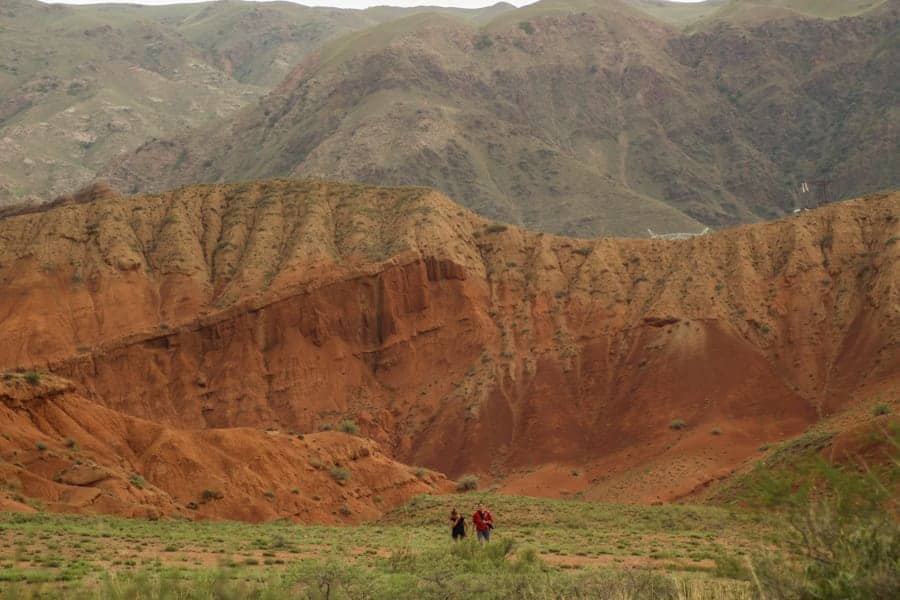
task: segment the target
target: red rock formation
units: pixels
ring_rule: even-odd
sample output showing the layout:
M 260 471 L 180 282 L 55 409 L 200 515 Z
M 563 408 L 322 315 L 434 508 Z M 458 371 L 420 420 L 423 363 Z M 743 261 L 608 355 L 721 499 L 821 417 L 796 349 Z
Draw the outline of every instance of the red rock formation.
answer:
M 783 221 L 750 226 L 682 241 L 622 239 L 574 240 L 491 225 L 435 193 L 420 189 L 385 189 L 307 181 L 278 181 L 186 188 L 165 194 L 76 205 L 0 220 L 0 367 L 46 367 L 76 382 L 80 392 L 116 411 L 165 425 L 192 428 L 254 427 L 309 432 L 351 417 L 394 458 L 456 475 L 471 471 L 506 479 L 507 489 L 546 494 L 586 490 L 589 497 L 647 500 L 671 498 L 751 456 L 761 443 L 785 438 L 843 407 L 874 385 L 894 385 L 900 373 L 898 306 L 900 212 L 897 193 L 838 204 Z M 637 482 L 647 468 L 657 469 L 666 476 Z M 675 418 L 686 422 L 680 431 L 668 427 Z

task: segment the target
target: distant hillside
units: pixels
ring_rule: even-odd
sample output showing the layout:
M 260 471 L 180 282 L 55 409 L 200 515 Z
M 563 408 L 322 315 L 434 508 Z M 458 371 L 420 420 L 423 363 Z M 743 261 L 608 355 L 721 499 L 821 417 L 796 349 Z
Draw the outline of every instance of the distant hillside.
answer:
M 853 4 L 855 17 L 827 19 L 809 15 L 814 5 L 834 17 L 832 7 L 801 2 L 716 2 L 713 17 L 700 19 L 701 9 L 673 16 L 675 8 L 646 0 L 595 3 L 582 0 L 548 0 L 500 15 L 482 27 L 447 15 L 421 14 L 353 33 L 328 44 L 302 62 L 274 92 L 231 118 L 145 145 L 110 168 L 108 174 L 128 191 L 154 190 L 197 181 L 223 181 L 298 173 L 361 182 L 430 185 L 489 217 L 547 231 L 579 236 L 611 234 L 645 235 L 647 227 L 659 231 L 692 231 L 774 218 L 819 200 L 821 187 L 814 185 L 808 197 L 797 196 L 802 181 L 828 180 L 828 200 L 896 186 L 899 168 L 896 64 L 900 64 L 896 7 L 874 2 Z M 689 17 L 698 19 L 685 31 L 671 23 Z M 732 19 L 738 9 L 750 11 L 752 18 Z
M 71 191 L 93 179 L 100 168 L 149 139 L 163 137 L 228 115 L 260 97 L 286 76 L 297 62 L 322 43 L 350 32 L 426 9 L 374 9 L 362 11 L 307 7 L 287 2 L 239 2 L 234 0 L 152 7 L 135 5 L 48 5 L 32 0 L 3 0 L 0 4 L 0 206 L 24 199 L 46 200 L 60 193 Z M 500 4 L 480 10 L 446 9 L 449 13 L 478 21 L 513 8 Z

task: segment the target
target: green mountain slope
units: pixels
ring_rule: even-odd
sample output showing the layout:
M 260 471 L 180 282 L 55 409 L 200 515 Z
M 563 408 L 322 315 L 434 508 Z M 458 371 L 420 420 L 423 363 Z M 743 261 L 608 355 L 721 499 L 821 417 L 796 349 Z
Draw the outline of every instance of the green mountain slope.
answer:
M 0 4 L 0 206 L 24 199 L 44 199 L 75 189 L 94 178 L 99 168 L 149 139 L 161 137 L 226 116 L 260 97 L 282 80 L 301 59 L 328 40 L 426 8 L 353 10 L 308 7 L 288 2 L 240 2 L 235 0 L 161 6 L 117 5 L 49 5 L 33 0 L 3 0 Z M 447 9 L 450 14 L 475 21 L 487 19 L 513 7 L 500 4 L 480 10 Z
M 801 181 L 831 179 L 830 195 L 847 196 L 897 185 L 897 96 L 897 9 L 881 7 L 856 17 L 832 20 L 804 16 L 798 12 L 737 22 L 721 17 L 687 33 L 645 10 L 649 2 L 550 0 L 503 14 L 482 27 L 446 15 L 420 14 L 340 38 L 299 64 L 281 86 L 263 100 L 227 120 L 165 141 L 146 144 L 108 171 L 125 190 L 154 190 L 185 183 L 300 174 L 375 183 L 429 185 L 492 218 L 568 235 L 645 235 L 647 231 L 688 231 L 777 217 L 810 200 L 796 195 Z

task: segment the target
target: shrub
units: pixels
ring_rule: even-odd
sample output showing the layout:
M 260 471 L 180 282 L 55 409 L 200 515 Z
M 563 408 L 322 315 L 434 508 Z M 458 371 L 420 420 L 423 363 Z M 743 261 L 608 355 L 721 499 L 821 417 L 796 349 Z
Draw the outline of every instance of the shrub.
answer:
M 456 487 L 456 491 L 462 492 L 476 490 L 478 486 L 478 478 L 474 475 L 469 474 L 461 477 L 458 481 Z
M 43 452 L 47 450 L 47 444 L 41 441 L 38 441 L 35 445 L 36 449 L 41 452 Z
M 341 432 L 354 435 L 358 434 L 360 430 L 359 426 L 351 419 L 345 419 L 339 424 L 338 428 Z
M 777 599 L 792 598 L 834 600 L 848 598 L 900 598 L 900 579 L 896 567 L 900 560 L 900 524 L 896 519 L 897 502 L 893 492 L 900 477 L 900 433 L 893 431 L 888 440 L 892 453 L 886 466 L 866 470 L 830 465 L 818 456 L 795 466 L 788 472 L 767 471 L 757 485 L 762 500 L 771 507 L 784 511 L 789 545 L 793 552 L 792 560 L 785 560 L 779 555 L 761 554 L 754 557 L 754 581 L 761 597 Z
M 711 431 L 711 434 L 717 436 L 722 434 L 722 430 L 718 427 L 714 427 Z
M 476 40 L 474 44 L 475 48 L 479 50 L 483 50 L 488 48 L 493 45 L 493 41 L 491 37 L 486 34 L 481 34 Z
M 77 442 L 74 438 L 70 437 L 68 437 L 65 442 L 66 447 L 72 449 L 77 449 Z
M 877 404 L 873 410 L 873 416 L 880 416 L 889 415 L 890 411 L 889 407 L 885 404 Z
M 351 476 L 351 474 L 349 470 L 345 468 L 341 467 L 335 465 L 330 468 L 329 473 L 333 479 L 337 482 L 342 484 L 349 480 Z
M 133 473 L 130 478 L 130 483 L 135 487 L 139 489 L 143 489 L 146 483 L 143 477 L 136 473 Z
M 201 498 L 204 502 L 208 502 L 214 500 L 219 500 L 225 497 L 224 496 L 223 493 L 217 490 L 208 489 L 204 489 L 201 494 Z
M 533 34 L 535 30 L 531 23 L 527 21 L 523 21 L 518 24 L 519 28 L 524 32 L 529 35 Z
M 684 428 L 685 424 L 684 420 L 680 419 L 675 419 L 670 422 L 670 423 L 669 427 L 674 430 L 680 430 Z
M 41 381 L 41 376 L 38 372 L 34 371 L 30 371 L 25 373 L 24 377 L 26 382 L 33 386 L 39 385 Z
M 294 495 L 299 495 L 300 493 L 300 489 L 298 488 L 293 488 L 290 492 Z
M 485 229 L 486 232 L 490 234 L 499 233 L 506 231 L 508 227 L 504 224 L 494 223 L 495 224 L 488 225 Z
M 427 470 L 422 467 L 416 467 L 413 472 L 417 478 L 421 479 L 426 475 L 427 471 Z
M 340 511 L 341 515 L 345 516 L 346 517 L 351 515 L 352 511 L 349 506 L 346 503 L 341 506 Z
M 276 497 L 276 495 L 274 491 L 270 490 L 266 490 L 263 494 L 269 501 L 273 501 Z

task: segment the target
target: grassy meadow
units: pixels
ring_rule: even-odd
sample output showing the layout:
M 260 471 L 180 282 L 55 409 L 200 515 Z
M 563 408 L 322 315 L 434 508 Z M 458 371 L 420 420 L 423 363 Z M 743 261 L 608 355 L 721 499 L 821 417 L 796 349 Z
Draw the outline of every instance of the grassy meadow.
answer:
M 254 525 L 234 522 L 171 520 L 150 521 L 100 516 L 0 513 L 0 600 L 25 598 L 174 599 L 284 598 L 341 599 L 569 598 L 723 600 L 750 599 L 875 599 L 900 597 L 900 425 L 887 421 L 870 435 L 884 454 L 876 466 L 833 465 L 818 456 L 829 434 L 815 431 L 774 448 L 766 460 L 725 490 L 717 505 L 624 505 L 545 499 L 472 490 L 463 494 L 418 496 L 375 522 L 356 526 L 306 526 L 283 522 Z M 485 502 L 496 518 L 492 542 L 481 546 L 471 538 L 456 544 L 449 537 L 449 513 L 454 507 L 469 516 L 478 502 Z
M 0 519 L 0 598 L 96 597 L 101 598 L 222 598 L 237 597 L 364 598 L 549 597 L 572 598 L 752 598 L 748 558 L 762 547 L 777 547 L 780 527 L 768 514 L 710 507 L 604 505 L 472 492 L 464 495 L 417 497 L 378 522 L 354 527 L 299 526 L 283 522 L 255 525 L 228 522 L 146 521 L 94 516 L 3 514 Z M 453 545 L 444 524 L 453 505 L 467 513 L 478 500 L 485 500 L 498 520 L 494 538 L 486 548 L 471 541 Z

